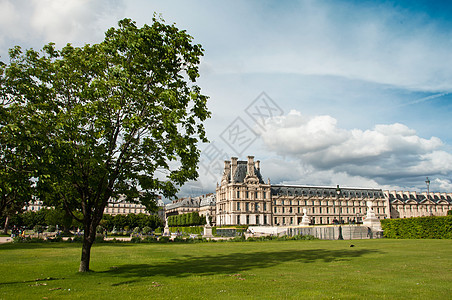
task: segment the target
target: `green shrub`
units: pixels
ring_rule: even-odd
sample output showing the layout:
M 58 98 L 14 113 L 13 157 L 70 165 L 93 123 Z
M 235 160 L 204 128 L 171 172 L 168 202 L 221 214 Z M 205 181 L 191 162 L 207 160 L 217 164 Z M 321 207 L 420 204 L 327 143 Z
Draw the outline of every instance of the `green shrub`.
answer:
M 72 238 L 72 242 L 83 242 L 83 236 L 75 236 Z
M 56 230 L 56 226 L 52 225 L 49 225 L 47 229 L 48 232 L 55 232 Z
M 144 234 L 150 234 L 152 232 L 152 228 L 148 226 L 144 226 L 146 227 L 143 227 L 142 232 Z
M 381 220 L 381 223 L 384 237 L 388 238 L 403 239 L 452 239 L 452 216 L 446 216 L 444 217 L 422 217 L 398 219 L 389 219 Z
M 158 241 L 161 243 L 168 243 L 170 241 L 170 237 L 168 236 L 161 236 Z
M 136 227 L 133 229 L 133 233 L 137 233 L 136 234 L 141 232 L 141 231 L 140 227 Z
M 95 243 L 100 243 L 104 242 L 104 235 L 102 234 L 96 234 L 95 241 Z
M 185 242 L 185 239 L 181 236 L 177 236 L 172 240 L 175 242 Z
M 158 242 L 158 239 L 156 237 L 148 236 L 149 237 L 145 237 L 142 241 L 142 242 L 147 243 L 153 243 Z
M 96 233 L 99 234 L 103 234 L 104 232 L 104 228 L 101 226 L 99 224 L 96 228 Z
M 142 239 L 140 237 L 136 236 L 135 236 L 131 238 L 131 242 L 134 243 L 141 243 L 142 241 Z
M 42 233 L 43 231 L 43 227 L 40 225 L 36 225 L 33 227 L 33 231 L 37 233 Z
M 18 236 L 13 238 L 13 243 L 41 243 L 45 242 L 45 240 L 41 238 L 33 237 L 34 238 Z

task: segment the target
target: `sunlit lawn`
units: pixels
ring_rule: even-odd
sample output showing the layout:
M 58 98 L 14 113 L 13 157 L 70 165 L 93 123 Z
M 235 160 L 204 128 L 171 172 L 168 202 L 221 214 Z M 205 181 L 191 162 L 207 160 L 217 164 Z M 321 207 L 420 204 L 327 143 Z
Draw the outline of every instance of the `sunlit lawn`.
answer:
M 251 298 L 278 299 L 292 298 L 303 299 L 407 299 L 452 299 L 452 240 L 381 240 L 329 241 L 280 241 L 229 243 L 178 244 L 98 244 L 93 247 L 91 265 L 93 272 L 86 274 L 77 273 L 81 245 L 61 243 L 35 244 L 0 244 L 0 299 L 49 299 L 72 298 L 97 299 L 207 299 L 224 298 L 247 299 Z

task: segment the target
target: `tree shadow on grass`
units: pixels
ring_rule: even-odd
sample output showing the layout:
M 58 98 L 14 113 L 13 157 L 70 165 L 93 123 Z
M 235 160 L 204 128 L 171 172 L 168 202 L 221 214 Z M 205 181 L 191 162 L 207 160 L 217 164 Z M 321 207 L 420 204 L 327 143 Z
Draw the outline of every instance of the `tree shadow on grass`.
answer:
M 133 277 L 147 277 L 159 275 L 173 277 L 185 277 L 193 275 L 201 276 L 205 276 L 217 274 L 232 274 L 258 268 L 268 268 L 282 263 L 289 262 L 309 263 L 320 262 L 330 263 L 337 261 L 346 261 L 369 254 L 382 253 L 381 251 L 368 249 L 360 250 L 334 250 L 314 249 L 310 250 L 293 250 L 270 252 L 236 253 L 232 253 L 225 255 L 217 255 L 199 256 L 185 255 L 182 257 L 173 259 L 168 262 L 153 264 L 129 264 L 112 267 L 109 271 L 97 272 L 114 276 Z
M 77 248 L 82 249 L 82 242 L 36 242 L 34 243 L 8 243 L 0 244 L 0 251 L 6 251 L 10 250 L 12 251 L 20 249 L 35 249 L 50 248 L 54 249 L 61 248 Z M 109 246 L 115 245 L 119 245 L 122 247 L 133 247 L 139 244 L 125 243 L 121 243 L 107 242 L 105 243 L 94 243 L 93 248 Z

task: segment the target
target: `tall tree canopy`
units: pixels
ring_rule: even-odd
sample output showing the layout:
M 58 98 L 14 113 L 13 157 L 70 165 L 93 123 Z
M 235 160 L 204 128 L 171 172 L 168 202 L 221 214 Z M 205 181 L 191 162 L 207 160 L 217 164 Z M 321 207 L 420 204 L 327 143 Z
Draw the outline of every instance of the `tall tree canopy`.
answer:
M 34 158 L 34 171 L 40 196 L 48 205 L 63 204 L 70 214 L 75 208 L 83 214 L 84 238 L 79 272 L 89 271 L 90 251 L 95 238 L 96 228 L 101 219 L 109 198 L 123 194 L 150 207 L 155 203 L 156 195 L 174 196 L 181 184 L 198 177 L 197 169 L 200 153 L 197 147 L 197 142 L 207 142 L 203 123 L 210 115 L 206 105 L 207 99 L 195 83 L 199 74 L 198 67 L 203 51 L 201 45 L 192 43 L 192 37 L 185 32 L 154 17 L 152 24 L 139 28 L 129 19 L 120 20 L 118 28 L 110 28 L 106 33 L 104 41 L 98 44 L 75 47 L 69 44 L 61 50 L 56 50 L 53 44 L 48 44 L 39 52 L 32 50 L 22 51 L 18 46 L 10 51 L 10 63 L 3 66 L 2 83 L 8 84 L 8 88 L 2 89 L 3 97 L 11 99 L 14 107 L 20 107 L 22 130 L 28 134 L 27 139 L 32 141 L 27 149 L 30 156 Z

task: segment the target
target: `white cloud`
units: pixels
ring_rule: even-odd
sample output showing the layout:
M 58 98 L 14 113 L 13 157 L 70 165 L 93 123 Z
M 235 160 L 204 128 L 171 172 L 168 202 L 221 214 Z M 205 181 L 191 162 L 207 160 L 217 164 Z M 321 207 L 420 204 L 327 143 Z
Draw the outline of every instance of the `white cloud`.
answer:
M 18 45 L 26 47 L 40 48 L 45 44 L 49 42 L 55 42 L 59 48 L 69 43 L 77 45 L 83 45 L 87 43 L 99 42 L 103 39 L 104 33 L 110 26 L 116 26 L 123 9 L 122 1 L 96 0 L 67 0 L 63 1 L 55 0 L 48 0 L 14 1 L 2 0 L 0 3 L 0 44 L 2 56 L 6 56 L 6 49 Z
M 370 184 L 378 180 L 380 184 L 389 184 L 389 178 L 396 176 L 406 177 L 433 174 L 447 175 L 452 173 L 452 154 L 440 149 L 443 145 L 440 139 L 434 137 L 427 139 L 417 136 L 415 131 L 402 124 L 376 125 L 372 130 L 363 130 L 359 129 L 347 130 L 338 128 L 336 120 L 329 116 L 305 117 L 298 112 L 292 111 L 287 115 L 269 120 L 265 129 L 260 133 L 264 143 L 269 150 L 281 155 L 300 160 L 304 164 L 310 166 L 315 172 L 332 171 L 329 175 L 334 179 L 335 175 L 345 173 L 343 180 L 351 177 L 354 181 L 363 183 L 367 180 Z
M 434 180 L 431 185 L 431 190 L 435 190 L 435 186 L 436 188 L 437 186 L 436 190 L 438 190 L 444 192 L 444 191 L 449 192 L 452 190 L 452 183 L 450 180 L 446 179 L 440 179 L 438 178 Z

